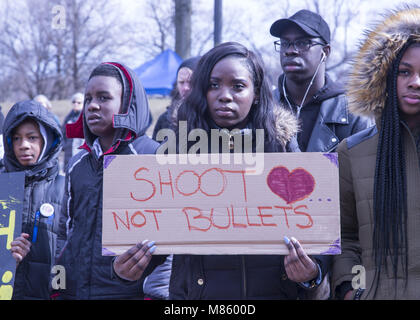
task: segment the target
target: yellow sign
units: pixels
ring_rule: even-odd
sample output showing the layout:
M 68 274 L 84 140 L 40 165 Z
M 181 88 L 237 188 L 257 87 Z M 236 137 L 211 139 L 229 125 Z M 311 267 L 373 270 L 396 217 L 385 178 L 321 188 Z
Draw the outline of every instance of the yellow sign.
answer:
M 0 174 L 0 262 L 0 300 L 11 300 L 13 293 L 14 278 L 16 266 L 16 262 L 10 251 L 12 242 L 16 237 L 20 235 L 21 229 L 21 215 L 24 192 L 24 173 L 21 172 L 17 173 L 6 173 Z

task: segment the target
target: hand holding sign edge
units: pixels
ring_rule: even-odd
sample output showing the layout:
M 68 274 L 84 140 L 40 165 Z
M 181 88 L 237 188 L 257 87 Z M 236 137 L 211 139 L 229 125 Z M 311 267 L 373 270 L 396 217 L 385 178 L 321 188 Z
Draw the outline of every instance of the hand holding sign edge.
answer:
M 29 234 L 25 233 L 20 233 L 22 234 L 11 242 L 11 250 L 10 248 L 13 257 L 16 261 L 16 265 L 18 265 L 26 256 L 29 252 L 30 251 L 31 243 L 28 239 L 29 238 Z
M 295 238 L 291 237 L 291 239 L 285 236 L 284 239 L 286 245 L 289 250 L 289 254 L 284 258 L 284 265 L 286 273 L 289 279 L 296 282 L 307 282 L 314 279 L 318 276 L 318 268 L 316 263 L 307 255 L 302 247 L 299 242 Z
M 139 243 L 129 249 L 114 260 L 113 261 L 113 269 L 117 276 L 124 280 L 133 281 L 139 280 L 143 274 L 149 263 L 156 248 L 154 241 L 145 240 L 141 243 Z

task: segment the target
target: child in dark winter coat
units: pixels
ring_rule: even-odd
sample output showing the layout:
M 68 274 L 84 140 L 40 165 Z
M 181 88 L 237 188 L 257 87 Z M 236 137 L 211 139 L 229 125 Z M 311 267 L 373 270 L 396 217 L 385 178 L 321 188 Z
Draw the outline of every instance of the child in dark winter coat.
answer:
M 58 236 L 59 230 L 63 226 L 59 224 L 61 209 L 61 204 L 64 188 L 64 177 L 59 175 L 58 156 L 61 150 L 62 140 L 61 130 L 55 120 L 54 115 L 37 102 L 33 101 L 23 101 L 14 105 L 8 113 L 4 123 L 3 134 L 5 153 L 4 158 L 5 172 L 23 171 L 25 175 L 25 186 L 22 219 L 22 234 L 11 243 L 11 252 L 17 263 L 16 277 L 14 286 L 13 299 L 49 299 L 49 287 L 50 271 L 54 263 L 55 252 L 61 248 L 65 239 Z

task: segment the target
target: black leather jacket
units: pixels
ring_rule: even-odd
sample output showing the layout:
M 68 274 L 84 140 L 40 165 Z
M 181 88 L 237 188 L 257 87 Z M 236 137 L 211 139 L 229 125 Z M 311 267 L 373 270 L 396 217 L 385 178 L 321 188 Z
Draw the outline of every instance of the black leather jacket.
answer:
M 319 90 L 317 94 L 309 100 L 302 109 L 300 116 L 302 125 L 301 132 L 308 130 L 306 134 L 307 138 L 304 147 L 300 141 L 299 145 L 301 151 L 312 152 L 334 152 L 340 142 L 346 138 L 356 133 L 374 125 L 374 120 L 369 118 L 354 115 L 349 112 L 347 99 L 343 89 L 337 85 L 327 76 L 325 86 Z M 290 108 L 283 94 L 282 85 L 284 75 L 279 77 L 278 87 L 274 93 L 277 98 L 286 108 Z M 301 118 L 305 116 L 305 112 L 310 112 L 313 121 L 307 125 L 305 120 Z M 292 105 L 292 111 L 296 114 L 296 107 Z

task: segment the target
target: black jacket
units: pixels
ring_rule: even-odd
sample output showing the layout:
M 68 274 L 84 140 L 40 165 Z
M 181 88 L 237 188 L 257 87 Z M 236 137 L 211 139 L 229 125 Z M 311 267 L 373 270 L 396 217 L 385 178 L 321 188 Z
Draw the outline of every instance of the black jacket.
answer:
M 40 217 L 36 242 L 32 244 L 30 251 L 17 268 L 14 286 L 13 299 L 49 299 L 49 287 L 50 271 L 54 263 L 55 251 L 62 249 L 65 239 L 57 236 L 61 227 L 59 223 L 62 210 L 62 200 L 64 189 L 64 177 L 59 175 L 58 156 L 61 150 L 62 140 L 61 131 L 52 114 L 40 104 L 33 101 L 23 101 L 14 105 L 8 113 L 4 124 L 5 168 L 6 172 L 25 171 L 25 185 L 22 221 L 22 232 L 30 234 L 30 241 L 33 235 L 35 216 L 43 203 L 48 203 L 54 206 L 54 214 L 50 218 Z M 12 144 L 12 130 L 28 117 L 33 118 L 45 128 L 44 142 L 46 149 L 45 153 L 36 165 L 24 167 L 18 162 L 14 154 Z
M 373 119 L 354 115 L 348 111 L 348 102 L 342 87 L 338 85 L 326 75 L 326 84 L 312 97 L 308 97 L 307 101 L 300 111 L 300 131 L 297 136 L 299 147 L 302 152 L 333 152 L 341 141 L 347 137 L 374 125 Z M 278 87 L 275 91 L 275 95 L 282 105 L 290 108 L 283 91 L 283 84 L 284 74 L 279 77 L 278 83 Z M 296 113 L 297 107 L 289 97 L 293 113 Z
M 154 130 L 152 135 L 152 139 L 155 140 L 156 140 L 157 134 L 161 129 L 166 129 L 171 128 L 171 123 L 169 111 L 169 106 L 159 117 L 155 125 Z
M 306 298 L 309 290 L 298 284 L 288 279 L 284 267 L 284 256 L 278 255 L 174 255 L 171 276 L 169 298 L 177 300 L 202 300 L 206 299 L 217 300 L 268 299 L 289 299 Z M 297 132 L 297 122 L 293 115 L 286 110 L 282 109 L 277 112 L 277 129 L 278 135 L 277 143 L 265 143 L 264 152 L 285 152 L 291 139 Z M 328 271 L 328 261 L 320 257 L 318 261 L 324 276 Z M 209 123 L 210 127 L 216 128 L 214 123 Z M 220 152 L 220 150 L 208 150 L 212 152 Z M 300 151 L 293 148 L 289 151 Z
M 112 256 L 102 256 L 102 219 L 103 161 L 104 155 L 97 141 L 97 137 L 90 132 L 82 115 L 76 123 L 67 125 L 67 133 L 69 137 L 84 137 L 86 142 L 82 147 L 83 151 L 75 155 L 70 161 L 66 171 L 65 213 L 67 217 L 68 237 L 64 250 L 59 254 L 58 263 L 65 266 L 66 274 L 66 289 L 60 292 L 60 298 L 69 299 L 143 299 L 142 283 L 149 272 L 145 272 L 139 281 L 125 281 L 118 278 L 112 271 Z M 114 125 L 117 129 L 112 146 L 105 154 L 133 154 L 154 153 L 158 147 L 157 143 L 146 136 L 145 132 L 149 124 L 150 114 L 145 91 L 130 69 L 118 64 L 114 64 L 127 86 L 123 88 L 123 92 L 129 92 L 123 98 L 121 115 L 114 115 Z M 154 263 L 161 263 L 166 256 L 154 256 L 148 270 L 153 268 Z

